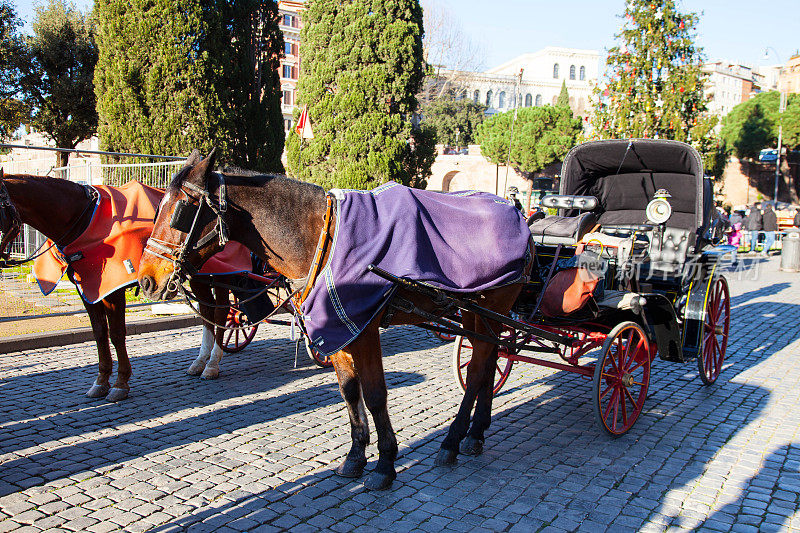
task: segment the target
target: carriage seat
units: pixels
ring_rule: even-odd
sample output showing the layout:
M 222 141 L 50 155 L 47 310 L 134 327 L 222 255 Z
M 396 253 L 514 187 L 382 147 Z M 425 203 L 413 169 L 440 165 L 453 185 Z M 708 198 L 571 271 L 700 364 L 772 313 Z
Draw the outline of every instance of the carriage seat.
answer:
M 594 228 L 597 222 L 597 218 L 595 214 L 591 212 L 586 212 L 574 217 L 548 216 L 535 221 L 529 226 L 534 242 L 538 244 L 549 245 L 575 245 L 589 232 Z
M 586 233 L 593 229 L 597 222 L 597 216 L 591 211 L 597 207 L 598 201 L 596 197 L 592 196 L 558 195 L 549 195 L 542 198 L 541 205 L 548 208 L 554 208 L 564 210 L 576 210 L 584 212 L 576 216 L 565 217 L 561 216 L 546 216 L 537 219 L 529 218 L 529 227 L 535 243 L 546 245 L 576 245 Z

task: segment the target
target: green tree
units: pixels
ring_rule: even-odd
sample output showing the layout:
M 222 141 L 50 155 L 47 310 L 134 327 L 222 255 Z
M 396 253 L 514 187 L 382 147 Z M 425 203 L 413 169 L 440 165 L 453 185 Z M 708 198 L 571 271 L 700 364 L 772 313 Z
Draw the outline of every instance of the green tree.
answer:
M 569 106 L 569 96 L 565 81 L 562 81 L 562 85 L 561 90 L 557 99 L 556 106 Z
M 81 141 L 92 136 L 97 129 L 97 116 L 93 84 L 93 74 L 98 55 L 93 36 L 93 27 L 89 17 L 64 0 L 51 0 L 46 4 L 35 7 L 36 16 L 32 26 L 33 34 L 25 38 L 25 49 L 21 57 L 21 85 L 25 103 L 32 109 L 31 125 L 54 141 L 57 147 L 72 149 Z M 57 166 L 65 166 L 68 161 L 69 153 L 58 152 L 57 157 Z
M 567 107 L 546 105 L 541 107 L 519 108 L 510 154 L 510 165 L 520 172 L 530 175 L 541 170 L 550 164 L 562 160 L 574 145 L 582 127 L 581 118 L 573 118 L 571 110 Z M 508 149 L 514 113 L 510 111 L 493 116 L 478 127 L 477 140 L 481 147 L 482 154 L 495 164 L 505 164 L 508 156 Z
M 486 106 L 479 104 L 467 99 L 442 99 L 433 101 L 422 107 L 421 112 L 424 118 L 422 123 L 429 126 L 435 131 L 436 143 L 452 146 L 465 146 L 474 142 L 477 127 L 483 122 Z
M 727 148 L 736 156 L 742 158 L 756 158 L 761 149 L 777 145 L 779 119 L 783 127 L 782 143 L 791 149 L 800 146 L 800 94 L 788 94 L 787 107 L 783 113 L 779 113 L 779 94 L 776 90 L 771 92 L 761 93 L 750 99 L 737 105 L 723 118 L 720 136 Z
M 314 139 L 301 139 L 294 131 L 287 137 L 287 157 L 290 174 L 326 187 L 369 188 L 390 180 L 423 188 L 429 175 L 433 137 L 415 125 L 414 114 L 417 110 L 417 96 L 424 78 L 422 39 L 422 10 L 417 0 L 312 0 L 307 3 L 302 32 L 303 71 L 298 84 L 298 102 L 307 108 L 314 134 Z
M 625 7 L 623 29 L 615 36 L 621 43 L 608 51 L 606 76 L 608 81 L 605 88 L 597 87 L 592 101 L 595 111 L 592 122 L 593 130 L 592 136 L 598 138 L 619 138 L 638 137 L 671 139 L 698 144 L 698 122 L 706 110 L 706 99 L 703 92 L 704 76 L 701 70 L 702 50 L 693 43 L 699 17 L 694 13 L 679 13 L 674 0 L 629 0 Z
M 99 131 L 103 147 L 112 150 L 174 155 L 187 154 L 196 147 L 205 152 L 217 145 L 223 162 L 261 171 L 279 172 L 284 169 L 280 161 L 284 141 L 278 68 L 283 49 L 283 37 L 278 27 L 279 13 L 273 0 L 230 0 L 211 3 L 201 0 L 96 0 L 97 39 L 100 55 L 95 74 L 95 90 L 100 118 Z
M 22 38 L 18 30 L 21 24 L 12 4 L 5 0 L 1 0 L 0 5 L 0 138 L 5 138 L 15 131 L 28 117 L 29 110 L 19 98 L 21 73 L 19 69 L 20 63 L 18 59 L 22 52 L 23 48 Z

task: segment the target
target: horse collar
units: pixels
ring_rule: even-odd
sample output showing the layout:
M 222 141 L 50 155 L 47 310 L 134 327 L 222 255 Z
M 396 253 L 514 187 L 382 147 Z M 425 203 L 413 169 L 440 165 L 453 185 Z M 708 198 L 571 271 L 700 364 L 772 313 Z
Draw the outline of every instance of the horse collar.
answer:
M 289 280 L 290 286 L 294 288 L 302 283 L 306 284 L 296 298 L 295 304 L 298 310 L 313 287 L 322 268 L 322 261 L 324 257 L 328 241 L 333 212 L 333 197 L 330 193 L 326 195 L 326 209 L 324 217 L 323 225 L 314 258 L 308 274 L 305 278 L 297 280 Z

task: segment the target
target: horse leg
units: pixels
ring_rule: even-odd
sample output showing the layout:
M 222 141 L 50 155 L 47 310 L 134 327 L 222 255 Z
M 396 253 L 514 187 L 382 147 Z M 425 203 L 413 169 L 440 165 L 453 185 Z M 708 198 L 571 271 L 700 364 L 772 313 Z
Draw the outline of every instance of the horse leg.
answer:
M 189 287 L 199 300 L 198 305 L 201 316 L 204 318 L 199 355 L 191 365 L 187 371 L 188 375 L 201 375 L 205 368 L 207 361 L 209 360 L 214 342 L 214 327 L 209 323 L 214 321 L 213 309 L 207 306 L 204 302 L 209 302 L 213 300 L 212 293 L 210 285 L 200 282 L 196 282 L 192 280 Z
M 470 416 L 480 391 L 485 388 L 487 381 L 491 382 L 492 370 L 496 364 L 497 352 L 497 347 L 490 343 L 470 338 L 473 346 L 472 358 L 467 370 L 466 389 L 457 414 L 449 429 L 448 433 L 435 460 L 435 465 L 451 465 L 456 463 L 459 448 L 459 444 L 466 435 L 469 428 Z M 487 332 L 482 320 L 470 313 L 465 313 L 462 322 L 465 329 L 481 333 Z M 491 398 L 488 398 L 488 403 L 484 400 L 480 409 L 482 416 L 490 416 Z M 489 423 L 483 422 L 476 427 L 480 427 L 485 423 L 487 428 Z
M 109 335 L 116 352 L 118 364 L 117 372 L 118 378 L 106 397 L 106 400 L 116 402 L 128 398 L 129 388 L 128 382 L 132 374 L 132 369 L 126 349 L 125 300 L 125 289 L 119 289 L 103 300 L 104 311 L 109 325 Z
M 467 455 L 479 455 L 483 452 L 484 434 L 489 427 L 491 422 L 491 413 L 493 396 L 494 378 L 494 370 L 497 364 L 498 358 L 498 346 L 493 346 L 487 362 L 487 368 L 483 384 L 479 389 L 476 400 L 475 410 L 471 426 L 467 435 L 461 442 L 460 447 L 460 453 Z
M 113 365 L 109 342 L 109 335 L 107 319 L 103 309 L 103 304 L 99 302 L 92 304 L 84 302 L 84 306 L 90 319 L 91 325 L 97 348 L 99 361 L 97 379 L 87 392 L 86 396 L 90 398 L 98 398 L 105 397 L 108 393 L 110 389 L 109 379 L 113 370 Z
M 367 462 L 365 451 L 366 447 L 369 443 L 369 428 L 361 392 L 361 386 L 354 367 L 354 363 L 350 354 L 341 351 L 331 356 L 339 385 L 340 392 L 346 404 L 350 421 L 352 443 L 351 448 L 343 462 L 335 469 L 335 473 L 343 477 L 357 478 L 362 475 Z
M 387 406 L 387 390 L 382 363 L 380 339 L 377 322 L 373 322 L 359 336 L 356 340 L 343 350 L 351 354 L 360 381 L 365 403 L 373 417 L 377 432 L 379 457 L 375 470 L 369 475 L 365 482 L 365 489 L 378 490 L 388 489 L 396 477 L 396 472 L 394 463 L 397 457 L 398 448 L 395 434 L 390 422 Z
M 211 315 L 216 326 L 210 356 L 201 377 L 205 379 L 216 379 L 220 373 L 219 365 L 224 354 L 222 348 L 223 336 L 225 331 L 224 327 L 227 318 L 229 307 L 229 290 L 225 288 L 217 287 L 213 290 L 215 298 L 214 302 L 217 307 L 211 309 Z

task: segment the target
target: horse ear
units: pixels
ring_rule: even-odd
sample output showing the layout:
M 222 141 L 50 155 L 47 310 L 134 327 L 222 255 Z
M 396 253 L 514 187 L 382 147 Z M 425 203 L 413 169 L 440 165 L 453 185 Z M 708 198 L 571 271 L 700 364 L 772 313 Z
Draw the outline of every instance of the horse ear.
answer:
M 194 174 L 202 179 L 203 183 L 207 184 L 208 179 L 208 175 L 212 172 L 215 164 L 216 154 L 216 148 L 213 148 L 206 158 L 199 162 L 195 167 L 193 171 Z
M 202 157 L 198 149 L 194 149 L 186 160 L 184 166 L 195 166 L 201 161 Z

